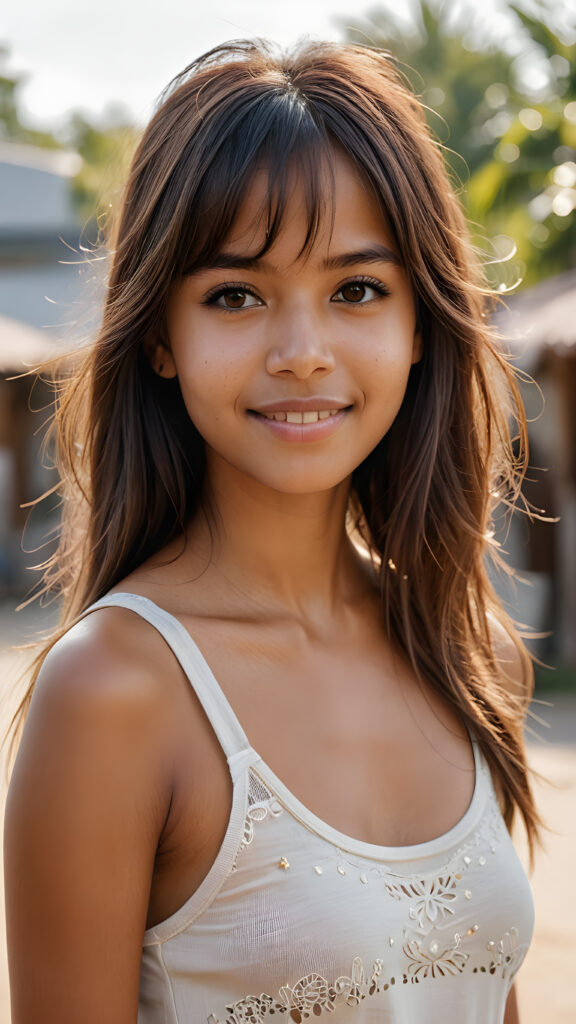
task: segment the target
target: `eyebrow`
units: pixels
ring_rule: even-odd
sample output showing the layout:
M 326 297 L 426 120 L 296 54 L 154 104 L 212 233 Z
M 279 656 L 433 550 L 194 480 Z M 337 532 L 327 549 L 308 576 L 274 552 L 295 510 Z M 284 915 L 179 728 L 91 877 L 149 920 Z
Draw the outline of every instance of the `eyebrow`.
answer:
M 329 270 L 340 269 L 359 264 L 389 263 L 399 267 L 403 264 L 397 255 L 387 247 L 381 244 L 375 244 L 366 248 L 327 257 L 323 262 L 323 268 Z M 243 256 L 239 254 L 220 252 L 211 261 L 197 268 L 193 273 L 199 273 L 209 270 L 239 269 L 248 270 L 257 270 L 267 273 L 276 272 L 277 268 L 263 257 L 253 256 Z

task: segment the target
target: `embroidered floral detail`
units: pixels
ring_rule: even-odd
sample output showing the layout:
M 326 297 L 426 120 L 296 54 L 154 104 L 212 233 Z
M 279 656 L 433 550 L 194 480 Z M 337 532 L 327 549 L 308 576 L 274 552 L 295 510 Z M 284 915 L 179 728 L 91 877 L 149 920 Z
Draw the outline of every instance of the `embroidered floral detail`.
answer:
M 496 947 L 496 956 L 490 965 L 489 972 L 492 974 L 498 971 L 505 978 L 511 977 L 517 972 L 523 961 L 526 951 L 526 947 L 520 945 L 518 929 L 514 927 L 507 931 L 498 943 Z
M 313 1014 L 319 1016 L 327 1007 L 332 1000 L 330 987 L 328 982 L 318 974 L 313 973 L 297 982 L 293 989 L 288 986 L 283 987 L 280 991 L 281 996 L 287 1004 L 294 1008 L 295 1012 L 290 1014 L 291 1018 L 297 1020 L 306 1019 Z
M 379 982 L 382 972 L 383 961 L 379 958 L 377 958 L 373 965 L 372 973 L 368 990 L 368 995 L 370 996 L 374 995 L 376 991 L 379 991 Z
M 350 976 L 339 976 L 332 985 L 319 974 L 313 973 L 297 981 L 294 986 L 284 985 L 279 992 L 280 1002 L 270 995 L 250 996 L 226 1007 L 227 1016 L 223 1022 L 212 1013 L 208 1019 L 208 1024 L 263 1024 L 274 1016 L 285 1014 L 287 1020 L 299 1024 L 313 1017 L 334 1011 L 338 1005 L 358 1006 L 361 1000 L 380 991 L 380 982 L 383 960 L 377 959 L 373 964 L 370 976 L 366 977 L 361 959 L 357 956 L 353 961 Z
M 245 818 L 241 842 L 239 848 L 239 852 L 252 842 L 254 837 L 254 822 L 262 821 L 267 815 L 268 811 L 265 806 L 256 806 L 249 809 Z
M 254 773 L 250 770 L 248 789 L 248 807 L 243 827 L 242 837 L 238 848 L 237 855 L 253 841 L 254 835 L 254 824 L 263 821 L 269 814 L 275 817 L 281 816 L 283 810 L 277 799 Z
M 517 927 L 511 927 L 498 942 L 491 940 L 487 942 L 486 949 L 494 954 L 490 961 L 474 968 L 472 973 L 479 973 L 487 975 L 498 975 L 505 979 L 514 977 L 521 965 L 527 952 L 528 946 L 519 944 L 519 933 Z
M 279 1003 L 269 995 L 262 994 L 260 997 L 249 996 L 237 1003 L 226 1007 L 227 1012 L 231 1012 L 233 1016 L 228 1016 L 225 1022 L 221 1022 L 212 1013 L 208 1019 L 208 1024 L 260 1024 L 267 1016 L 286 1013 L 286 1007 Z
M 449 875 L 418 880 L 408 881 L 402 883 L 386 882 L 386 891 L 397 900 L 408 899 L 412 902 L 409 913 L 412 920 L 417 920 L 422 928 L 425 920 L 432 924 L 445 921 L 449 916 L 454 914 L 454 909 L 451 905 L 456 898 L 457 880 L 456 876 Z
M 416 938 L 405 942 L 403 951 L 409 962 L 407 970 L 407 974 L 413 982 L 428 977 L 443 977 L 447 975 L 457 975 L 463 971 L 469 956 L 460 950 L 458 943 L 452 947 L 441 947 L 436 941 L 427 945 L 421 944 Z
M 349 1006 L 357 1006 L 366 995 L 373 995 L 378 990 L 377 979 L 380 975 L 383 962 L 379 959 L 374 962 L 371 977 L 367 984 L 361 959 L 357 957 L 352 962 L 351 977 L 341 976 L 335 980 L 333 992 L 334 997 L 333 1005 L 329 1007 L 330 1012 L 339 1001 Z
M 455 912 L 450 905 L 457 895 L 456 891 L 449 893 L 446 898 L 438 898 L 441 888 L 450 885 L 456 890 L 459 883 L 477 862 L 482 868 L 486 863 L 486 853 L 497 854 L 497 844 L 506 833 L 494 791 L 489 794 L 487 809 L 481 824 L 467 841 L 454 851 L 450 858 L 435 875 L 424 878 L 414 875 L 397 874 L 393 864 L 374 865 L 339 848 L 335 848 L 336 870 L 345 865 L 356 870 L 359 879 L 367 885 L 374 878 L 382 879 L 389 893 L 397 899 L 408 898 L 414 900 L 416 894 L 410 894 L 406 891 L 412 887 L 421 887 L 428 891 L 420 893 L 420 899 L 424 901 L 419 908 L 413 901 L 410 908 L 413 912 L 411 918 L 421 930 L 447 918 Z M 319 874 L 335 863 L 334 856 L 325 859 L 324 865 L 319 864 L 313 869 Z M 484 766 L 479 769 L 481 774 L 489 776 L 489 770 Z

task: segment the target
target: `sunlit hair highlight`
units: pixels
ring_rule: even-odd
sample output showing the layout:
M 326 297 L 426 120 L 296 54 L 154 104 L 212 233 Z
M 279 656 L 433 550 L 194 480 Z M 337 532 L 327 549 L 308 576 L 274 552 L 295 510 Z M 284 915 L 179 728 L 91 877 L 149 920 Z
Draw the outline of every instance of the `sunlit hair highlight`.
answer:
M 225 244 L 256 171 L 268 174 L 267 206 L 257 212 L 268 228 L 260 255 L 272 247 L 283 226 L 296 174 L 305 189 L 308 229 L 301 251 L 310 251 L 323 219 L 332 215 L 330 184 L 335 149 L 346 154 L 380 205 L 414 292 L 423 347 L 423 359 L 413 367 L 403 405 L 390 431 L 353 475 L 349 520 L 370 553 L 379 578 L 384 628 L 409 658 L 417 674 L 449 701 L 477 740 L 492 769 L 508 825 L 519 808 L 531 840 L 537 834 L 538 818 L 527 777 L 521 724 L 532 681 L 529 659 L 489 582 L 485 561 L 495 553 L 487 541 L 496 502 L 516 502 L 526 459 L 526 425 L 515 377 L 488 325 L 489 296 L 469 243 L 464 218 L 447 176 L 439 146 L 428 131 L 422 108 L 386 54 L 362 46 L 313 43 L 281 55 L 262 41 L 224 44 L 196 61 L 171 83 L 136 152 L 112 243 L 111 267 L 101 329 L 81 368 L 60 387 L 54 430 L 65 504 L 59 550 L 46 567 L 44 586 L 62 596 L 62 621 L 53 644 L 84 609 L 184 530 L 188 519 L 204 510 L 204 445 L 187 414 L 177 380 L 167 382 L 154 373 L 145 352 L 148 340 L 166 338 L 165 309 L 171 286 L 183 276 L 212 263 Z M 514 697 L 494 645 L 494 629 L 506 633 L 516 646 L 525 677 L 524 697 Z M 31 688 L 19 710 L 22 718 L 30 700 Z

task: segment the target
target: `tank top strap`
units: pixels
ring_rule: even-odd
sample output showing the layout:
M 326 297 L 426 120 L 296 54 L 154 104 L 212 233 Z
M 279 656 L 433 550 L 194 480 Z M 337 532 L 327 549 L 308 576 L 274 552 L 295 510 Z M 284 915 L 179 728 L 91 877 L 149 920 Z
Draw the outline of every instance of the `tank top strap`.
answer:
M 233 778 L 259 756 L 252 749 L 233 710 L 196 643 L 180 621 L 148 598 L 136 594 L 120 592 L 106 595 L 84 610 L 81 618 L 100 607 L 122 607 L 133 611 L 152 625 L 162 636 L 179 662 L 199 700 L 228 760 Z

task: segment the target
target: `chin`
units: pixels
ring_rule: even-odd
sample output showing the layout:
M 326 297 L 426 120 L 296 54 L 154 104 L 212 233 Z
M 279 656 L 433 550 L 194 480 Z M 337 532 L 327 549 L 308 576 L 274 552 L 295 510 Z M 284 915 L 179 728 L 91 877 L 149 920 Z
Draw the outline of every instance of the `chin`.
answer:
M 313 474 L 295 473 L 278 475 L 271 478 L 257 478 L 257 482 L 268 489 L 283 494 L 296 496 L 301 495 L 310 495 L 332 491 L 348 482 L 350 478 L 349 473 L 343 477 L 336 477 L 332 474 Z
M 349 460 L 337 459 L 325 452 L 321 458 L 307 459 L 305 453 L 299 453 L 297 457 L 287 458 L 286 453 L 258 460 L 254 458 L 238 458 L 238 452 L 231 454 L 208 449 L 208 474 L 222 494 L 230 487 L 240 486 L 242 490 L 263 490 L 280 494 L 295 496 L 330 492 L 342 486 L 347 486 L 354 468 L 348 465 Z

